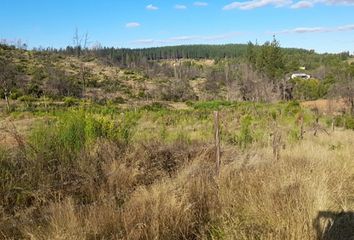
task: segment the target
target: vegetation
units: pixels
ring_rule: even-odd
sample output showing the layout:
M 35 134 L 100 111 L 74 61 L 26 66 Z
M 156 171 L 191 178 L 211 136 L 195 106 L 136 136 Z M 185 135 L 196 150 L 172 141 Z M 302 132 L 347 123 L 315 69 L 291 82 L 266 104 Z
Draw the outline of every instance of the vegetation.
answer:
M 49 112 L 37 111 L 28 116 L 12 113 L 13 125 L 3 123 L 9 140 L 1 145 L 0 156 L 0 206 L 0 233 L 6 239 L 213 239 L 314 239 L 318 236 L 331 236 L 339 231 L 350 234 L 343 226 L 351 226 L 348 216 L 339 213 L 353 208 L 352 194 L 353 164 L 351 160 L 354 153 L 352 148 L 354 133 L 350 130 L 342 130 L 313 136 L 313 126 L 318 114 L 302 108 L 297 102 L 272 104 L 220 102 L 190 102 L 187 110 L 176 110 L 162 104 L 155 103 L 135 109 L 119 110 L 114 106 L 72 106 L 70 110 L 60 109 Z M 222 148 L 222 167 L 219 177 L 215 172 L 215 160 L 213 140 L 213 112 L 216 108 L 220 111 Z M 30 124 L 26 135 L 17 131 L 16 122 L 24 119 L 36 119 Z M 300 135 L 301 127 L 297 121 L 299 114 L 303 115 L 305 134 L 303 139 L 295 136 Z M 323 220 L 341 222 L 341 225 L 326 230 Z M 321 117 L 319 124 L 325 128 L 331 117 Z M 324 211 L 332 212 L 335 218 L 324 215 Z M 341 125 L 339 118 L 335 125 Z M 273 152 L 278 151 L 279 157 Z M 350 127 L 350 121 L 345 120 Z
M 197 45 L 142 49 L 87 48 L 81 45 L 77 33 L 75 46 L 64 49 L 26 50 L 0 44 L 0 203 L 0 239 L 240 239 L 339 239 L 349 239 L 353 234 L 354 138 L 354 65 L 349 62 L 349 53 L 335 54 L 322 54 L 300 49 L 283 49 L 276 40 L 262 44 L 211 46 Z M 216 168 L 215 111 L 219 112 L 219 127 L 221 146 L 221 169 Z M 311 75 L 310 79 L 291 79 L 291 74 L 300 70 Z
M 29 95 L 39 99 L 45 97 L 60 101 L 67 97 L 84 98 L 99 102 L 118 99 L 123 103 L 127 100 L 139 101 L 144 100 L 165 100 L 169 101 L 208 100 L 266 101 L 289 100 L 313 100 L 329 97 L 346 98 L 351 104 L 351 89 L 344 89 L 353 83 L 353 65 L 346 60 L 351 56 L 347 53 L 337 54 L 317 54 L 312 51 L 297 49 L 287 49 L 281 48 L 279 43 L 274 39 L 259 46 L 252 43 L 241 45 L 210 46 L 206 45 L 166 47 L 161 48 L 128 50 L 129 49 L 81 49 L 80 45 L 62 50 L 49 49 L 40 51 L 18 49 L 4 45 L 0 45 L 2 81 L 0 95 L 5 99 L 10 110 L 10 99 L 16 99 L 24 95 Z M 291 73 L 298 71 L 300 67 L 306 67 L 305 72 L 314 77 L 310 80 L 296 79 L 290 79 Z

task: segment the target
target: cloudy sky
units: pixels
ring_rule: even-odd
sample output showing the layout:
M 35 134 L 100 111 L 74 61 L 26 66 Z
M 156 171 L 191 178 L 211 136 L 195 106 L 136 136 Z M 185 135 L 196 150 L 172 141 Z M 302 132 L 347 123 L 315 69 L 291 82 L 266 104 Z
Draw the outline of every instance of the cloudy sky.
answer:
M 245 43 L 251 41 L 261 43 L 272 39 L 272 35 L 276 35 L 282 46 L 307 48 L 322 52 L 354 51 L 354 0 L 242 0 L 238 1 L 226 0 L 203 0 L 199 1 L 185 0 L 0 0 L 0 39 L 11 41 L 21 39 L 31 47 L 64 47 L 72 44 L 73 33 L 77 27 L 82 34 L 88 31 L 90 44 L 94 46 L 98 42 L 103 46 L 126 47 L 139 48 L 144 47 L 189 44 L 200 44 Z

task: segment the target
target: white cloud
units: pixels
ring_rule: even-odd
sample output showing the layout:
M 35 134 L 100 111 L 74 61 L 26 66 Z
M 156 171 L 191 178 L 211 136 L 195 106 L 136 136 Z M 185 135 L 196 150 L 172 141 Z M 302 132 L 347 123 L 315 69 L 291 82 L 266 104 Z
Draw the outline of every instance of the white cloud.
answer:
M 328 5 L 339 5 L 354 6 L 354 0 L 315 0 L 316 2 L 320 2 L 324 3 Z
M 343 6 L 354 6 L 354 0 L 302 0 L 298 1 L 292 0 L 249 0 L 247 1 L 236 1 L 229 4 L 223 7 L 223 10 L 234 10 L 232 9 L 249 10 L 268 6 L 283 7 L 289 7 L 293 9 L 298 9 L 309 8 L 313 7 L 318 4 L 324 4 L 328 6 L 340 5 Z
M 206 2 L 194 2 L 193 5 L 199 7 L 204 7 L 208 6 L 208 3 Z
M 231 10 L 236 9 L 245 10 L 249 10 L 257 8 L 264 7 L 269 5 L 277 7 L 282 7 L 290 4 L 293 2 L 290 0 L 250 0 L 252 1 L 238 2 L 234 2 L 230 4 L 223 7 L 223 10 Z
M 329 30 L 327 28 L 319 27 L 299 27 L 297 28 L 296 28 L 288 30 L 284 30 L 278 33 L 310 33 L 321 32 L 325 32 Z
M 154 43 L 155 41 L 152 39 L 139 39 L 141 40 L 136 40 L 132 42 L 135 44 L 141 44 L 145 45 L 148 44 L 149 45 Z
M 239 32 L 232 32 L 230 33 L 223 34 L 217 35 L 193 35 L 177 36 L 164 39 L 155 40 L 153 39 L 144 39 L 133 41 L 134 44 L 148 45 L 159 44 L 166 44 L 179 43 L 191 41 L 210 42 L 212 42 L 218 40 L 227 39 L 231 39 L 237 36 L 243 34 Z
M 195 40 L 199 38 L 199 36 L 176 36 L 178 37 L 174 37 L 167 39 L 161 41 L 170 42 L 175 42 L 184 41 Z
M 278 32 L 274 32 L 271 34 L 295 34 L 314 33 L 335 32 L 346 31 L 354 31 L 354 24 L 349 24 L 351 25 L 346 25 L 334 27 L 300 27 L 292 29 L 283 30 Z
M 159 9 L 158 7 L 151 4 L 147 6 L 146 5 L 146 9 L 151 11 L 155 11 Z
M 241 35 L 241 33 L 239 32 L 230 32 L 232 33 L 228 33 L 219 35 L 212 35 L 203 37 L 204 40 L 215 40 L 230 39 L 236 36 Z
M 347 25 L 341 26 L 336 29 L 339 31 L 353 31 L 354 29 L 354 24 L 350 25 Z
M 180 10 L 184 10 L 188 8 L 184 5 L 183 5 L 178 4 L 174 6 L 174 8 Z
M 291 8 L 296 9 L 311 8 L 314 6 L 314 2 L 308 1 L 300 1 L 296 3 L 292 5 L 291 4 Z
M 130 22 L 126 24 L 126 28 L 136 28 L 141 26 L 141 24 L 137 22 Z

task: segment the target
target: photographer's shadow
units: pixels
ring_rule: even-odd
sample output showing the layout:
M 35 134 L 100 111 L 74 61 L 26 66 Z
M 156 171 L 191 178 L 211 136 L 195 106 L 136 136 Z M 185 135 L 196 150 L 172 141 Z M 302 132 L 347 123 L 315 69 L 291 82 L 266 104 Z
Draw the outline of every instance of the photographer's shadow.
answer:
M 317 217 L 314 221 L 314 226 L 317 232 L 318 240 L 354 240 L 354 212 L 342 212 L 338 213 L 329 211 L 320 211 L 317 216 Z

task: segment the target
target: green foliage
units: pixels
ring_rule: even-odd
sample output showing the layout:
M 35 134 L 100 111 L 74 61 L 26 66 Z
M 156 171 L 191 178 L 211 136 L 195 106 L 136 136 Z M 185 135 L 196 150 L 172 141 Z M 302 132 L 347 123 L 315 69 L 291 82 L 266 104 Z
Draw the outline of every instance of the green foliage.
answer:
M 22 89 L 15 88 L 17 89 L 13 89 L 11 92 L 10 98 L 14 100 L 18 99 L 25 94 L 23 93 Z M 0 95 L 1 97 L 1 92 Z M 3 96 L 2 97 L 3 99 Z
M 69 162 L 77 156 L 82 149 L 97 139 L 103 137 L 115 141 L 129 142 L 133 134 L 133 128 L 138 119 L 135 114 L 130 113 L 124 114 L 118 122 L 106 117 L 97 118 L 90 114 L 82 111 L 71 111 L 59 115 L 57 121 L 51 121 L 46 124 L 36 127 L 32 132 L 30 139 L 31 144 L 36 149 L 36 153 L 40 154 L 47 159 L 57 159 L 64 161 Z
M 75 106 L 79 104 L 79 100 L 77 98 L 71 97 L 66 97 L 63 99 L 65 106 L 70 107 Z
M 295 142 L 301 140 L 301 132 L 300 127 L 294 126 L 293 129 L 292 127 L 288 133 L 288 138 L 291 142 Z
M 135 129 L 134 129 L 138 122 L 141 116 L 139 112 L 125 112 L 119 122 L 118 133 L 118 139 L 121 140 L 126 144 L 130 142 L 135 132 Z
M 26 89 L 27 94 L 35 96 L 35 97 L 39 97 L 43 95 L 43 90 L 42 90 L 40 85 L 36 83 L 30 83 L 27 87 L 27 91 Z
M 285 114 L 291 115 L 294 116 L 301 111 L 301 106 L 299 102 L 295 100 L 296 101 L 289 101 L 284 110 Z
M 83 114 L 77 114 L 67 113 L 62 115 L 58 121 L 58 122 L 51 121 L 44 125 L 42 124 L 33 130 L 30 136 L 30 143 L 36 150 L 36 154 L 49 161 L 53 159 L 57 159 L 64 163 L 69 163 L 75 157 L 86 142 L 85 129 L 86 122 Z
M 342 127 L 348 129 L 354 130 L 354 116 L 350 115 L 343 115 L 339 116 L 336 116 L 334 119 L 334 125 L 337 127 Z
M 112 103 L 117 104 L 122 104 L 126 103 L 126 101 L 123 97 L 119 96 L 117 97 L 115 97 L 112 101 Z
M 159 102 L 154 102 L 148 105 L 146 105 L 141 108 L 142 110 L 153 111 L 160 111 L 169 109 L 167 107 L 167 106 Z
M 30 95 L 24 95 L 18 98 L 19 101 L 29 103 L 37 101 L 38 99 Z
M 294 88 L 293 95 L 295 99 L 306 100 L 314 100 L 325 97 L 327 94 L 329 89 L 333 83 L 333 78 L 329 77 L 322 81 L 313 78 L 309 79 L 303 79 L 299 78 L 292 80 L 293 85 L 294 83 Z
M 229 141 L 234 144 L 236 144 L 243 149 L 244 149 L 248 146 L 253 143 L 254 139 L 252 128 L 252 122 L 253 120 L 251 116 L 247 115 L 246 115 L 242 117 L 240 124 L 240 128 L 239 132 L 230 138 Z
M 280 47 L 279 42 L 274 39 L 273 40 L 272 42 L 267 42 L 263 45 L 261 46 L 257 56 L 256 57 L 256 65 L 255 65 L 258 70 L 259 71 L 263 73 L 269 78 L 274 81 L 279 79 L 283 77 L 285 65 L 284 62 L 282 49 Z
M 215 100 L 215 101 L 198 102 L 190 103 L 189 104 L 193 106 L 194 109 L 199 110 L 218 110 L 224 107 L 228 107 L 232 105 L 232 103 L 228 101 Z

